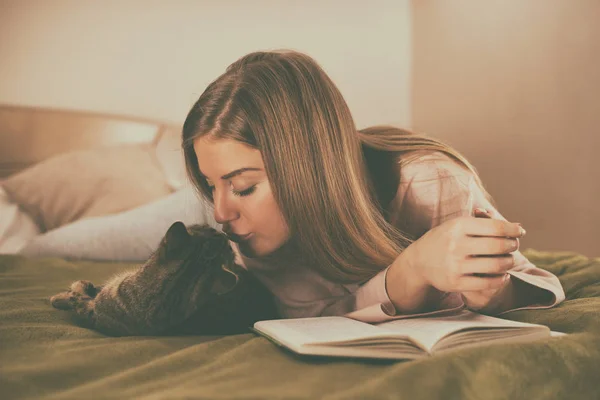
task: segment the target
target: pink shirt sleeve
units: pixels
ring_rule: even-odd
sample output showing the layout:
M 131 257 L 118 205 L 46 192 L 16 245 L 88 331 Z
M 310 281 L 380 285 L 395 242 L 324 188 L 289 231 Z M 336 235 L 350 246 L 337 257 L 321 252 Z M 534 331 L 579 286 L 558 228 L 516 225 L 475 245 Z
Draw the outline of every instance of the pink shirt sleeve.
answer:
M 493 218 L 506 220 L 487 200 L 484 194 L 477 184 L 472 173 L 442 153 L 436 152 L 424 156 L 402 167 L 400 175 L 400 183 L 397 194 L 391 205 L 391 223 L 417 239 L 430 229 L 450 219 L 461 216 L 471 216 L 476 208 L 484 208 L 491 212 Z M 485 312 L 491 314 L 500 314 L 517 309 L 542 308 L 549 308 L 563 301 L 565 297 L 563 289 L 557 277 L 547 271 L 538 268 L 518 251 L 513 253 L 515 260 L 515 267 L 509 271 L 513 284 L 507 286 L 509 292 L 500 293 Z M 440 293 L 440 301 L 435 311 L 416 314 L 398 315 L 385 289 L 385 279 L 389 266 L 358 288 L 354 293 L 355 303 L 354 311 L 345 314 L 346 317 L 373 323 L 422 315 L 436 315 L 450 313 L 465 307 L 459 293 Z M 548 295 L 543 297 L 544 302 L 527 301 L 527 294 L 534 286 L 543 290 Z M 517 294 L 526 299 L 526 304 L 516 307 L 505 302 Z

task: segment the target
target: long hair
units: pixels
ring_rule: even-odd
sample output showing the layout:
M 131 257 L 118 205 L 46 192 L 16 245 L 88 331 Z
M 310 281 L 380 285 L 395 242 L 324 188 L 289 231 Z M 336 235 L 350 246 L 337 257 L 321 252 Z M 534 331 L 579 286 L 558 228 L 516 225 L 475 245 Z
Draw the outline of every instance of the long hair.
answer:
M 358 131 L 347 104 L 338 89 L 317 62 L 307 55 L 293 51 L 280 50 L 250 53 L 230 65 L 225 72 L 208 86 L 191 109 L 184 123 L 182 143 L 188 177 L 201 196 L 213 204 L 212 193 L 205 179 L 201 176 L 193 144 L 197 138 L 209 135 L 213 139 L 235 140 L 260 151 L 273 195 L 290 230 L 290 245 L 301 254 L 302 260 L 328 279 L 342 283 L 364 282 L 390 264 L 414 239 L 387 222 L 385 209 L 398 188 L 393 174 L 402 164 L 402 153 L 421 149 L 442 151 L 458 161 L 473 172 L 482 188 L 474 168 L 462 155 L 440 141 L 390 126 L 373 127 Z

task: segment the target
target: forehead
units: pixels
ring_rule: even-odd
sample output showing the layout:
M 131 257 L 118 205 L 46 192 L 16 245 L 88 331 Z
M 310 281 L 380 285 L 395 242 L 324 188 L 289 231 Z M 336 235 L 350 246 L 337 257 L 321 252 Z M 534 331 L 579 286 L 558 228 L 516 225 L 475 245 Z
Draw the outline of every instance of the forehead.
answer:
M 202 137 L 194 140 L 194 150 L 198 160 L 200 172 L 208 178 L 217 179 L 226 174 L 237 169 L 245 167 L 253 167 L 262 168 L 264 167 L 260 151 L 237 141 L 229 139 L 213 139 Z

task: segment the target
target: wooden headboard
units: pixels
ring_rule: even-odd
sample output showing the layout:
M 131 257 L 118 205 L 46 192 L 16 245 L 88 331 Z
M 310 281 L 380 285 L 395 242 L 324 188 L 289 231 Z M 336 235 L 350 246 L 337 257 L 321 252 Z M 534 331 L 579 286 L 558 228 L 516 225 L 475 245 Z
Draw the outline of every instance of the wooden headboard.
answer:
M 7 176 L 54 155 L 74 150 L 87 149 L 110 145 L 142 143 L 156 144 L 165 135 L 178 135 L 179 128 L 171 124 L 123 116 L 68 110 L 8 105 L 0 105 L 0 178 Z

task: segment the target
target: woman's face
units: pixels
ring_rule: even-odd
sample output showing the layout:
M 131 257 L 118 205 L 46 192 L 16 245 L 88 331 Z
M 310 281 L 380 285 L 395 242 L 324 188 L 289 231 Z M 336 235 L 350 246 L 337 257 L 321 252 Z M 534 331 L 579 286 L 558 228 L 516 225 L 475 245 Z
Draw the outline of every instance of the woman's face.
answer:
M 201 137 L 195 140 L 194 148 L 198 161 L 200 172 L 206 179 L 213 192 L 214 208 L 214 215 L 216 222 L 223 225 L 223 231 L 229 234 L 244 235 L 251 234 L 250 238 L 240 240 L 238 244 L 240 252 L 247 257 L 259 257 L 268 255 L 283 245 L 289 239 L 289 229 L 273 196 L 260 151 L 233 140 Z

